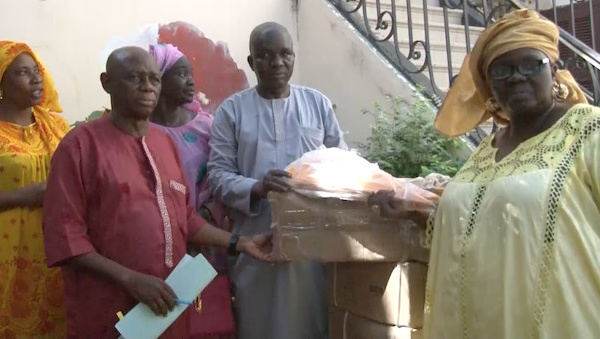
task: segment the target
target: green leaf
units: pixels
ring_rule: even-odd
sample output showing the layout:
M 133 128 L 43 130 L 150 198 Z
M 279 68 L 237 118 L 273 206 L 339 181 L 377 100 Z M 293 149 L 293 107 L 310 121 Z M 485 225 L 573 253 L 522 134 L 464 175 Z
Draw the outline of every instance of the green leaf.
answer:
M 447 139 L 436 132 L 433 126 L 434 112 L 432 112 L 430 103 L 418 98 L 411 102 L 399 97 L 386 97 L 386 104 L 374 103 L 371 110 L 362 110 L 362 114 L 368 114 L 374 117 L 374 122 L 371 127 L 371 133 L 366 142 L 359 145 L 360 150 L 369 161 L 378 163 L 382 169 L 397 177 L 413 177 L 425 175 L 434 172 L 449 175 L 454 175 L 465 161 L 462 142 L 458 138 Z
M 98 111 L 93 111 L 86 119 L 87 121 L 96 119 L 102 117 L 105 111 L 103 110 L 96 110 Z

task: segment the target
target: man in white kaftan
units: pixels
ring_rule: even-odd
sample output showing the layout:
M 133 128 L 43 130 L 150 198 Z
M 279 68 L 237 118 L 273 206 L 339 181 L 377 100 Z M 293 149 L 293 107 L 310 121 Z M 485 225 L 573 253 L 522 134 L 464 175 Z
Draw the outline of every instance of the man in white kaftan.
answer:
M 289 35 L 283 27 L 272 23 L 266 23 L 256 28 L 251 35 L 251 53 L 249 61 L 260 82 L 256 87 L 237 93 L 223 102 L 215 115 L 210 143 L 212 151 L 208 166 L 210 187 L 216 198 L 224 202 L 231 210 L 233 232 L 243 235 L 258 234 L 270 230 L 271 220 L 270 206 L 265 198 L 268 191 L 285 190 L 284 184 L 276 178 L 282 176 L 281 170 L 306 152 L 317 149 L 321 146 L 347 148 L 330 101 L 324 95 L 313 89 L 288 84 L 293 66 L 293 51 Z M 323 264 L 311 262 L 294 262 L 269 266 L 245 255 L 240 255 L 230 273 L 235 289 L 236 306 L 238 318 L 238 338 L 243 339 L 328 339 L 327 313 L 328 305 L 325 288 L 325 273 Z

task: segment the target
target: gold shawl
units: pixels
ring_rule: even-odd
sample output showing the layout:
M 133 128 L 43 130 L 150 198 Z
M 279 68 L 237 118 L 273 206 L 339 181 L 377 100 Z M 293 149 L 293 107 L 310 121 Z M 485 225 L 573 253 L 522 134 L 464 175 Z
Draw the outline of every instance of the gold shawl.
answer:
M 0 41 L 0 81 L 6 70 L 19 55 L 23 53 L 27 53 L 30 54 L 38 65 L 43 80 L 43 90 L 42 99 L 38 107 L 44 109 L 54 112 L 63 112 L 58 100 L 58 95 L 54 85 L 53 79 L 35 52 L 25 43 L 10 41 Z
M 559 40 L 559 30 L 555 24 L 539 15 L 535 10 L 524 9 L 511 12 L 484 30 L 478 39 L 472 51 L 464 60 L 457 78 L 449 90 L 435 121 L 435 128 L 441 133 L 448 136 L 457 136 L 468 132 L 493 116 L 486 109 L 486 102 L 492 95 L 487 80 L 487 72 L 490 65 L 496 58 L 508 52 L 522 48 L 534 48 L 546 54 L 555 63 L 559 58 L 558 44 Z M 588 103 L 585 95 L 569 71 L 563 70 L 558 70 L 555 76 L 557 82 L 566 86 L 569 90 L 569 95 L 565 101 L 573 104 L 580 103 Z M 505 112 L 499 112 L 494 118 L 504 123 L 508 123 L 508 118 Z

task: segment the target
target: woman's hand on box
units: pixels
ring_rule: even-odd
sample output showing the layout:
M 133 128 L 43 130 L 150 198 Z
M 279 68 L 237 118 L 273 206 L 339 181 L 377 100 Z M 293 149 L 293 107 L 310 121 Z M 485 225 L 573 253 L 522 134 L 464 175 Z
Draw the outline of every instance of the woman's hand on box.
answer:
M 369 207 L 379 209 L 381 216 L 388 218 L 401 219 L 406 219 L 411 220 L 421 227 L 425 227 L 426 221 L 430 213 L 435 207 L 431 203 L 415 201 L 411 201 L 399 198 L 394 191 L 382 190 L 370 195 L 367 202 Z

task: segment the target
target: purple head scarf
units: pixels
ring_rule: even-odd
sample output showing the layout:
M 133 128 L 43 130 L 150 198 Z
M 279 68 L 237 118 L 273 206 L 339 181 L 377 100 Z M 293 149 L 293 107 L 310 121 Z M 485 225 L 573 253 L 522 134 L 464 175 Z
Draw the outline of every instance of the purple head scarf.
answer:
M 161 77 L 167 71 L 184 55 L 178 48 L 171 44 L 158 44 L 154 45 L 150 45 L 149 52 L 155 60 L 160 69 Z
M 177 47 L 171 44 L 157 44 L 153 45 L 150 45 L 149 50 L 150 55 L 152 56 L 158 65 L 161 76 L 163 76 L 180 58 L 185 56 Z M 200 102 L 195 98 L 191 103 L 185 105 L 185 108 L 193 112 L 201 112 L 202 110 Z

